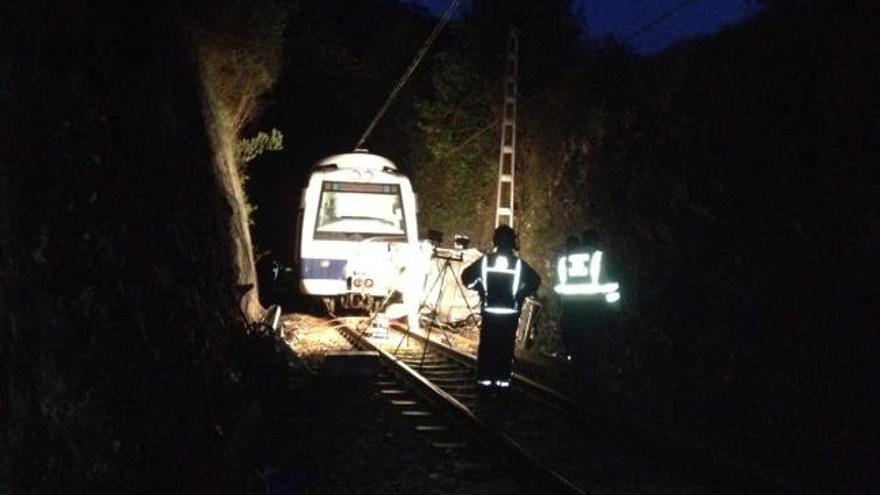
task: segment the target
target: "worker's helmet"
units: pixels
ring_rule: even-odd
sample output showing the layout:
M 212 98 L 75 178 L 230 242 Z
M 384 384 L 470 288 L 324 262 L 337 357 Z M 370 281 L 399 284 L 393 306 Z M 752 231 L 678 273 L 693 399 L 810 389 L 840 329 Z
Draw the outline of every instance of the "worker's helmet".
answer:
M 581 243 L 580 239 L 576 236 L 568 236 L 565 240 L 565 249 L 566 253 L 570 253 L 575 252 Z
M 581 239 L 582 244 L 586 246 L 598 247 L 600 241 L 600 237 L 598 232 L 594 228 L 590 228 L 585 230 L 582 234 Z
M 512 249 L 516 249 L 516 241 L 517 239 L 515 231 L 508 225 L 501 225 L 495 229 L 493 240 L 495 247 L 504 247 Z

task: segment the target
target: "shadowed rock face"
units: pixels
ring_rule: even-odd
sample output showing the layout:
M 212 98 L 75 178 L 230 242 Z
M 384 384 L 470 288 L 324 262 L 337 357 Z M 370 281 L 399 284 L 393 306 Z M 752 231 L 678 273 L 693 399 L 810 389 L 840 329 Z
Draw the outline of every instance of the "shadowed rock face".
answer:
M 216 467 L 232 461 L 240 391 L 226 357 L 233 341 L 241 334 L 235 267 L 229 224 L 232 208 L 216 176 L 196 66 L 177 21 L 176 9 L 164 3 L 136 7 L 110 2 L 77 6 L 39 1 L 16 8 L 0 7 L 0 105 L 0 191 L 2 344 L 4 429 L 0 453 L 7 461 L 1 471 L 15 491 L 82 492 L 160 492 L 204 486 L 205 480 L 224 483 Z

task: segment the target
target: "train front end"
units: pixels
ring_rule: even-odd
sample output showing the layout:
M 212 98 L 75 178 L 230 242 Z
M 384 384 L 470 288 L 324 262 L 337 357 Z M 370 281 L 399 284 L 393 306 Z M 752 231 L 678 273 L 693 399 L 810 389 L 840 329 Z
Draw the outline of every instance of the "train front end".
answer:
M 321 297 L 332 314 L 339 309 L 370 311 L 375 308 L 400 285 L 401 274 L 405 271 L 408 260 L 418 249 L 415 197 L 409 179 L 399 173 L 392 162 L 377 155 L 357 152 L 329 157 L 317 163 L 301 200 L 298 259 L 301 291 L 305 294 Z

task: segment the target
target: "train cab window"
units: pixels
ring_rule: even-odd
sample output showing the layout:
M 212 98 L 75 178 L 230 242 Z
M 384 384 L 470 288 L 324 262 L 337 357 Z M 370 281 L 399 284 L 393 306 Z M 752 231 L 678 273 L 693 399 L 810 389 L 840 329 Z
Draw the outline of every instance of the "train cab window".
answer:
M 375 184 L 336 182 L 323 182 L 316 226 L 316 239 L 349 239 L 354 237 L 395 236 L 406 236 L 406 225 L 399 185 L 393 184 Z

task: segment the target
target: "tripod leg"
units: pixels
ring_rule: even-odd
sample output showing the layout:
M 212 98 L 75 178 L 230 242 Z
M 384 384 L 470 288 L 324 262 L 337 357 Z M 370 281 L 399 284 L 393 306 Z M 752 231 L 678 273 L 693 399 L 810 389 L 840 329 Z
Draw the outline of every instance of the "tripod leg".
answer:
M 352 350 L 357 349 L 358 345 L 369 329 L 373 319 L 373 316 L 367 319 L 363 329 L 358 331 L 357 337 L 354 343 L 352 343 Z
M 429 325 L 425 339 L 425 342 L 423 346 L 423 350 L 419 365 L 420 371 L 423 367 L 426 355 L 428 344 L 430 340 L 432 325 Z
M 398 352 L 404 341 L 405 340 L 409 341 L 408 340 L 409 330 L 407 327 L 407 331 L 402 335 L 400 340 L 393 353 L 391 354 L 396 356 Z
M 402 332 L 401 338 L 392 354 L 392 355 L 396 356 L 405 340 L 408 346 L 410 332 L 411 330 L 409 326 L 410 325 L 406 325 L 406 330 Z
M 444 283 L 449 264 L 449 260 L 445 260 L 443 267 L 438 275 L 439 287 L 433 311 L 432 311 L 430 323 L 439 327 L 440 327 L 441 323 L 439 316 L 440 307 L 444 293 Z
M 445 260 L 443 265 L 435 281 L 434 285 L 439 284 L 437 296 L 435 304 L 430 314 L 430 318 L 427 323 L 426 341 L 423 347 L 422 355 L 420 359 L 419 368 L 423 367 L 428 345 L 433 327 L 439 325 L 438 315 L 440 303 L 442 299 L 443 291 L 443 282 L 449 261 Z

